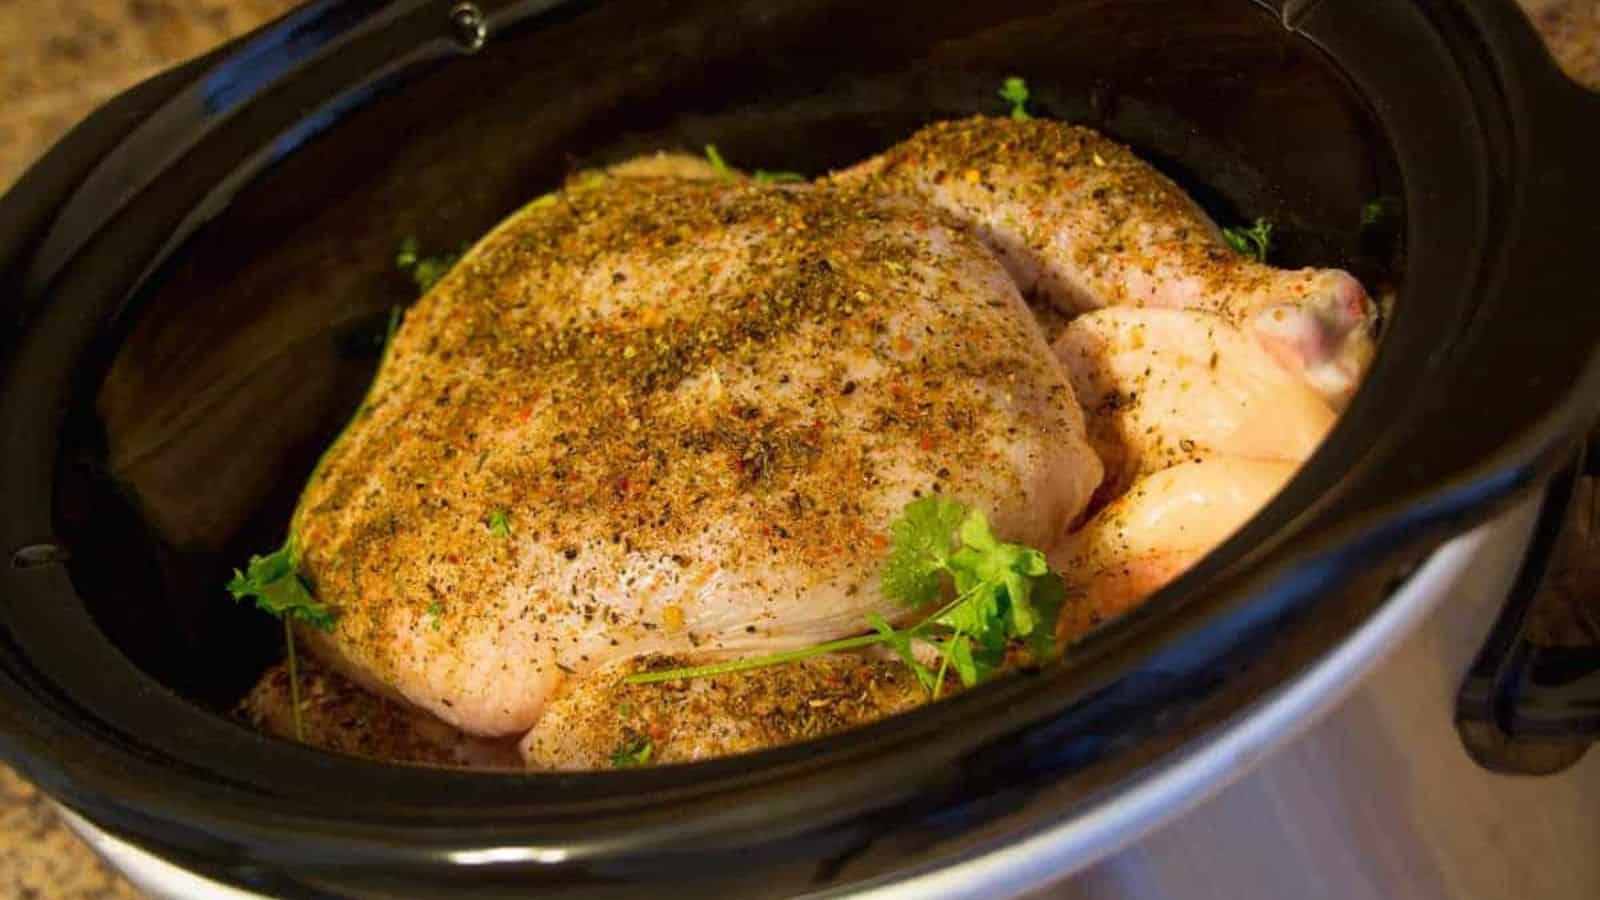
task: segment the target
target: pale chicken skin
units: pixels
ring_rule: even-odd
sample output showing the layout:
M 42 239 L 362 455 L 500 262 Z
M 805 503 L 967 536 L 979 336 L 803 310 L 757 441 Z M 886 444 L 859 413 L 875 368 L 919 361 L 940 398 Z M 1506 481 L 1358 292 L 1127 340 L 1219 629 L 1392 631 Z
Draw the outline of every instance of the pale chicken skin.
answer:
M 1067 580 L 1070 598 L 1058 622 L 1058 637 L 1069 641 L 1136 604 L 1179 575 L 1229 537 L 1275 496 L 1299 466 L 1294 462 L 1215 457 L 1180 463 L 1142 477 L 1126 492 L 1096 514 L 1049 555 L 1052 564 Z
M 550 700 L 609 664 L 648 653 L 724 658 L 801 647 L 867 630 L 870 612 L 901 623 L 917 612 L 882 600 L 876 585 L 890 523 L 913 497 L 942 491 L 985 511 L 1005 539 L 1046 547 L 1079 515 L 1102 476 L 1069 383 L 1003 267 L 969 234 L 932 207 L 854 190 L 761 187 L 720 181 L 587 177 L 557 196 L 537 201 L 492 232 L 404 318 L 364 405 L 313 475 L 292 523 L 302 573 L 339 616 L 331 634 L 302 631 L 323 658 L 365 685 L 405 700 L 474 735 L 520 735 L 536 725 Z
M 1099 495 L 1106 498 L 1120 496 L 1136 478 L 1204 455 L 1299 463 L 1309 456 L 1331 428 L 1335 415 L 1326 402 L 1233 325 L 1215 314 L 1192 310 L 1115 307 L 1080 315 L 1065 327 L 1053 347 L 1067 368 L 1075 393 L 1087 416 L 1089 440 L 1107 469 Z
M 808 646 L 865 631 L 871 613 L 902 624 L 918 615 L 878 595 L 890 523 L 913 498 L 939 491 L 985 511 L 1005 539 L 1044 548 L 1070 589 L 1056 632 L 1068 642 L 1137 604 L 1214 549 L 1272 498 L 1322 439 L 1371 357 L 1374 313 L 1364 291 L 1343 271 L 1281 271 L 1235 254 L 1184 193 L 1122 147 L 1088 130 L 1051 122 L 980 118 L 933 125 L 875 159 L 809 187 L 767 187 L 690 155 L 656 154 L 576 176 L 563 192 L 539 199 L 495 229 L 407 316 L 358 415 L 315 472 L 292 523 L 302 574 L 339 614 L 334 633 L 300 632 L 322 658 L 375 695 L 323 668 L 308 668 L 307 741 L 331 749 L 416 762 L 570 770 L 694 761 L 781 745 L 863 725 L 930 701 L 910 670 L 887 654 L 832 654 L 774 668 L 648 684 L 626 684 L 626 675 Z M 266 676 L 242 708 L 264 730 L 292 735 L 282 667 Z M 1052 344 L 1023 300 L 1049 304 Z
M 1222 241 L 1219 230 L 1182 190 L 1124 147 L 1091 130 L 1054 121 L 976 118 L 932 124 L 879 156 L 834 176 L 833 181 L 917 196 L 953 214 L 995 250 L 1023 292 L 1038 292 L 1070 314 L 1110 306 L 1168 307 L 1205 310 L 1224 316 L 1258 339 L 1267 350 L 1336 406 L 1348 400 L 1373 353 L 1374 307 L 1358 281 L 1344 271 L 1325 269 L 1281 270 L 1236 253 Z

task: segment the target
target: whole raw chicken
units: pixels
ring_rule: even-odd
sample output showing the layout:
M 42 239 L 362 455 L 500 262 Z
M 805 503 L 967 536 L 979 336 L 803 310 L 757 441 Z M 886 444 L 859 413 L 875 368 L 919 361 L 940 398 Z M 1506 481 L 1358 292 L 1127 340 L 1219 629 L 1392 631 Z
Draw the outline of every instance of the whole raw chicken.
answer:
M 877 586 L 890 524 L 911 499 L 937 491 L 984 510 L 1004 539 L 1046 548 L 1073 590 L 1057 630 L 1069 639 L 1144 598 L 1224 539 L 1274 494 L 1323 437 L 1372 356 L 1373 308 L 1357 282 L 1338 270 L 1281 271 L 1234 254 L 1184 193 L 1125 149 L 1088 130 L 1051 122 L 979 118 L 933 125 L 872 160 L 813 185 L 772 187 L 680 155 L 645 158 L 580 177 L 501 224 L 405 317 L 361 411 L 314 473 L 291 525 L 303 575 L 339 616 L 331 634 L 303 632 L 325 664 L 401 704 L 384 710 L 424 709 L 443 722 L 405 752 L 423 761 L 505 756 L 514 737 L 527 764 L 550 768 L 600 767 L 638 733 L 653 736 L 657 763 L 741 752 L 865 723 L 927 700 L 897 661 L 841 654 L 688 683 L 626 684 L 629 672 L 803 647 L 865 631 L 873 613 L 901 623 L 914 612 L 881 600 Z M 251 717 L 283 733 L 282 674 L 252 694 Z M 1071 319 L 1052 349 L 1022 298 L 1043 295 Z M 333 725 L 320 731 L 325 746 L 368 746 Z

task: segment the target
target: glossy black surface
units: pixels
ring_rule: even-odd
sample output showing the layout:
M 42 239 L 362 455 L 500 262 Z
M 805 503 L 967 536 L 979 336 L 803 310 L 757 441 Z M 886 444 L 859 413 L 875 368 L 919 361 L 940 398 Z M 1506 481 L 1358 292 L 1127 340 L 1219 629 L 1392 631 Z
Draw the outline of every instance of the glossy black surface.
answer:
M 0 753 L 90 817 L 201 869 L 277 891 L 472 896 L 538 883 L 546 893 L 654 894 L 663 878 L 684 889 L 769 893 L 854 885 L 1014 840 L 1104 801 L 1180 750 L 1192 749 L 1359 624 L 1422 554 L 1537 482 L 1600 405 L 1594 351 L 1600 320 L 1584 249 L 1599 239 L 1600 180 L 1592 169 L 1600 103 L 1562 80 L 1510 3 L 1166 2 L 827 3 L 482 3 L 489 39 L 469 53 L 439 3 L 322 0 L 215 57 L 120 101 L 51 154 L 0 206 L 0 285 L 4 285 L 0 550 L 58 543 L 71 562 L 0 569 Z M 813 172 L 860 158 L 933 119 L 1001 109 L 993 89 L 1009 73 L 1027 76 L 1042 113 L 1088 123 L 1126 141 L 1184 183 L 1221 219 L 1270 215 L 1285 232 L 1282 262 L 1340 264 L 1400 289 L 1369 384 L 1292 487 L 1226 547 L 1138 612 L 1101 630 L 1054 670 L 1012 678 L 848 736 L 693 766 L 616 773 L 504 776 L 402 768 L 330 756 L 251 733 L 219 715 L 276 651 L 271 627 L 227 603 L 218 589 L 227 566 L 276 541 L 299 482 L 371 373 L 371 329 L 408 290 L 391 259 L 403 234 L 440 248 L 466 242 L 573 168 L 648 149 L 717 143 L 735 164 Z M 1360 207 L 1390 194 L 1401 199 L 1404 246 L 1360 230 Z

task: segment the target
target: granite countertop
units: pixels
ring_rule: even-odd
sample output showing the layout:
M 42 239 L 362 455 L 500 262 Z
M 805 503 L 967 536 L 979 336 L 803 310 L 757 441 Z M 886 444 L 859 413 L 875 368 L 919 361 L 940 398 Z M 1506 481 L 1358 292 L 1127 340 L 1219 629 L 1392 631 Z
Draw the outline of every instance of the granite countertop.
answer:
M 11 184 L 29 164 L 77 121 L 119 91 L 295 6 L 298 0 L 9 0 L 0 6 L 0 190 Z M 0 766 L 0 895 L 17 898 L 135 898 L 136 892 L 97 860 L 58 820 L 51 805 L 35 787 Z M 1600 91 L 1600 0 L 1520 0 L 1548 39 L 1553 52 L 1574 79 Z

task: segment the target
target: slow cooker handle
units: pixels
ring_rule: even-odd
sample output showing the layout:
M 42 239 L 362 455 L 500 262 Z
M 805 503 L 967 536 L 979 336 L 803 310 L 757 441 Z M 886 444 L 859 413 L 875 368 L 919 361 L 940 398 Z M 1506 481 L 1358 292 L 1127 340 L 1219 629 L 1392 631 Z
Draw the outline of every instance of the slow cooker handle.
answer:
M 1572 460 L 1549 485 L 1530 546 L 1506 604 L 1467 675 L 1457 697 L 1456 726 L 1469 755 L 1486 769 L 1517 774 L 1553 774 L 1572 766 L 1600 737 L 1600 563 L 1600 428 L 1595 429 Z
M 1600 737 L 1600 424 L 1595 424 L 1548 486 L 1530 546 L 1505 605 L 1458 691 L 1455 716 L 1458 733 L 1470 756 L 1487 770 L 1521 774 L 1555 774 L 1573 765 Z M 1539 287 L 1562 286 L 1577 303 L 1600 303 L 1591 262 L 1571 249 L 1591 245 L 1600 234 L 1591 198 L 1600 198 L 1600 170 L 1595 167 L 1595 148 L 1600 145 L 1600 94 L 1583 89 L 1558 71 L 1529 24 L 1519 17 L 1518 23 L 1502 22 L 1497 32 L 1529 44 L 1522 55 L 1545 60 L 1513 80 L 1531 119 L 1533 167 L 1523 173 L 1530 191 L 1543 196 L 1528 219 L 1514 226 L 1552 278 Z M 1589 335 L 1591 358 L 1600 346 L 1600 334 Z

